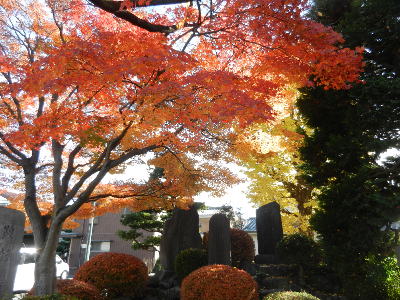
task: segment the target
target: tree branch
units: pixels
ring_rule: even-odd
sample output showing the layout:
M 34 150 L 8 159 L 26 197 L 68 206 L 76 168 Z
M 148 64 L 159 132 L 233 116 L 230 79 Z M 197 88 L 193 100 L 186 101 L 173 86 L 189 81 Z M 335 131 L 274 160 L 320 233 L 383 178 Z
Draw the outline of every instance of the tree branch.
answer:
M 7 150 L 0 146 L 0 148 L 1 152 L 13 161 L 22 166 L 23 166 L 22 162 L 26 162 L 27 158 L 24 154 L 15 148 L 11 143 L 7 141 L 4 135 L 5 134 L 0 133 L 0 139 L 3 140 L 3 141 L 11 151 L 13 153 L 17 156 L 21 158 L 19 159 L 12 155 Z
M 72 176 L 76 168 L 74 166 L 74 160 L 76 156 L 82 148 L 81 146 L 77 146 L 70 154 L 68 160 L 68 164 L 67 169 L 62 179 L 62 186 L 61 191 L 63 196 L 65 196 L 68 190 L 68 186 L 70 179 Z
M 121 1 L 94 0 L 93 0 L 89 0 L 93 5 L 101 9 L 114 15 L 119 18 L 124 20 L 130 23 L 135 26 L 139 27 L 147 31 L 152 32 L 156 32 L 168 34 L 179 30 L 176 25 L 170 26 L 161 25 L 157 24 L 153 24 L 145 20 L 139 18 L 132 13 L 125 10 L 120 10 L 121 5 Z M 139 5 L 138 1 L 133 0 L 134 6 L 139 7 L 174 4 L 187 3 L 187 0 L 152 0 L 149 5 Z
M 52 175 L 53 192 L 55 204 L 54 203 L 55 210 L 57 210 L 62 207 L 62 199 L 63 197 L 62 192 L 61 181 L 60 179 L 62 166 L 63 162 L 62 157 L 62 153 L 64 148 L 59 142 L 54 139 L 52 141 L 52 148 L 54 160 L 53 177 Z

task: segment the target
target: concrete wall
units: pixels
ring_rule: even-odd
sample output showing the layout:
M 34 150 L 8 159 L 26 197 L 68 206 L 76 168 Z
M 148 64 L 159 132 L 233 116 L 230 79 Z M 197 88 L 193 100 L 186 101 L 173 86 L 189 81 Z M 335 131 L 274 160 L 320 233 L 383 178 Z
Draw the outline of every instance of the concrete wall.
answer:
M 200 222 L 201 226 L 199 226 L 199 229 L 201 233 L 203 233 L 209 231 L 209 223 L 211 216 L 199 216 L 199 224 Z
M 248 232 L 248 233 L 252 238 L 254 242 L 255 246 L 255 255 L 259 254 L 258 253 L 258 246 L 257 233 L 255 232 Z

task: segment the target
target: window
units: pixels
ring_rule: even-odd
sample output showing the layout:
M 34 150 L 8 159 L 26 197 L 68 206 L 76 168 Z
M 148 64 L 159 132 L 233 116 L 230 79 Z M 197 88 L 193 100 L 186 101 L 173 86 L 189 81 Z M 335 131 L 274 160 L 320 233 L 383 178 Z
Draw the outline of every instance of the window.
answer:
M 91 244 L 91 251 L 108 252 L 110 251 L 110 247 L 111 241 L 93 241 Z

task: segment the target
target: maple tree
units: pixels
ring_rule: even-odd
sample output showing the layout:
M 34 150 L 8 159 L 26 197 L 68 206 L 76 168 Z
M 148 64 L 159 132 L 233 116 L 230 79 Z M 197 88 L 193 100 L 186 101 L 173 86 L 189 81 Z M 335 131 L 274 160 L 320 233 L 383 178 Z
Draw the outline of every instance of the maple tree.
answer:
M 302 11 L 307 8 L 307 1 L 217 1 L 174 6 L 162 13 L 152 12 L 138 6 L 151 4 L 142 1 L 133 7 L 130 2 L 69 0 L 0 0 L 0 163 L 10 171 L 2 170 L 2 190 L 12 187 L 22 192 L 12 202 L 11 206 L 26 212 L 38 252 L 35 271 L 35 295 L 52 294 L 56 289 L 54 257 L 61 229 L 75 226 L 72 218 L 84 218 L 130 207 L 136 211 L 151 209 L 170 209 L 174 206 L 186 208 L 198 191 L 208 191 L 217 196 L 239 180 L 221 163 L 234 161 L 239 145 L 238 136 L 249 124 L 273 122 L 277 114 L 272 105 L 286 93 L 286 87 L 295 84 L 299 86 L 316 84 L 335 89 L 347 88 L 350 82 L 355 81 L 362 66 L 359 48 L 354 51 L 338 46 L 343 38 L 332 30 L 306 18 Z M 106 174 L 122 174 L 127 167 L 142 164 L 148 154 L 152 154 L 149 163 L 164 170 L 164 181 L 141 183 L 132 179 L 105 181 Z M 100 3 L 120 6 L 117 12 L 95 7 Z M 315 80 L 309 81 L 311 74 Z
M 253 136 L 257 137 L 255 141 L 252 141 L 253 153 L 244 159 L 243 158 L 242 165 L 247 168 L 244 172 L 251 182 L 246 192 L 246 196 L 252 204 L 258 207 L 275 201 L 280 204 L 283 229 L 286 234 L 290 234 L 300 232 L 312 237 L 313 232 L 309 224 L 309 220 L 317 206 L 317 202 L 314 195 L 317 191 L 305 182 L 298 167 L 302 163 L 298 149 L 301 145 L 304 137 L 299 131 L 306 132 L 307 130 L 298 114 L 293 107 L 291 114 L 288 109 L 288 116 L 275 126 L 256 126 L 250 130 L 254 132 Z

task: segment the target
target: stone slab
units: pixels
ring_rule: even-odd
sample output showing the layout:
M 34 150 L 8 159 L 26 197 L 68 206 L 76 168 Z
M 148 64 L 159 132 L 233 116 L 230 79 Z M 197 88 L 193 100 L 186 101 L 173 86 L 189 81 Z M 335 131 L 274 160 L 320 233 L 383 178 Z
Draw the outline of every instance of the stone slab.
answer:
M 258 264 L 263 265 L 278 264 L 280 263 L 278 258 L 277 255 L 273 254 L 267 254 L 261 255 L 263 254 L 259 254 L 255 256 L 255 263 Z
M 17 268 L 20 258 L 20 248 L 21 248 L 23 239 L 25 222 L 25 214 L 22 212 L 4 207 L 0 207 L 0 299 L 12 299 L 14 281 Z
M 209 224 L 209 236 L 208 263 L 209 265 L 216 264 L 220 264 L 227 265 L 231 266 L 231 260 L 230 256 L 231 246 L 230 227 L 230 223 L 226 215 L 222 214 L 216 214 L 211 217 Z
M 279 205 L 276 201 L 262 206 L 256 210 L 256 225 L 257 229 L 258 249 L 258 253 L 262 255 L 265 254 L 276 254 L 275 248 L 277 243 L 283 238 L 283 231 Z
M 194 204 L 189 210 L 184 210 L 177 208 L 174 209 L 172 218 L 166 221 L 164 225 L 163 232 L 160 244 L 160 257 L 162 268 L 165 270 L 174 270 L 174 262 L 176 257 L 181 251 L 192 248 L 202 249 L 202 242 L 199 230 L 199 217 L 197 209 Z

